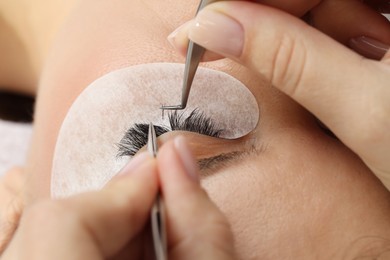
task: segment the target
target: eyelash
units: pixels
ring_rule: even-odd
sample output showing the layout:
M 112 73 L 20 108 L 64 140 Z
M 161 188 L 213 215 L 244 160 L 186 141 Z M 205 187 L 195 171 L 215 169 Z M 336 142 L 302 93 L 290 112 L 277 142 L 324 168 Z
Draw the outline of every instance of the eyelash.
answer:
M 154 125 L 157 137 L 169 131 L 179 131 L 177 130 L 193 132 L 213 137 L 219 137 L 223 131 L 211 118 L 205 115 L 197 109 L 195 109 L 186 117 L 184 116 L 184 112 L 179 113 L 178 111 L 170 112 L 168 115 L 169 123 L 169 127 L 165 126 Z M 147 144 L 149 124 L 138 123 L 127 130 L 124 136 L 117 145 L 118 147 L 118 157 L 127 156 L 134 156 L 137 151 Z

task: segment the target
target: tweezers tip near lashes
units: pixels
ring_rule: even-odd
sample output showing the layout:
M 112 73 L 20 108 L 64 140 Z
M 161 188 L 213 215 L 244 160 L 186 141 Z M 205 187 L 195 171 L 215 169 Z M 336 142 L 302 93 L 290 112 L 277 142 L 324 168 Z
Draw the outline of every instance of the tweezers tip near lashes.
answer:
M 181 112 L 175 111 L 168 113 L 169 125 L 165 126 L 158 125 L 154 125 L 154 129 L 157 137 L 167 132 L 177 130 L 194 132 L 213 137 L 220 137 L 224 130 L 225 129 L 220 128 L 216 122 L 214 122 L 212 118 L 206 115 L 198 109 L 195 109 L 188 114 L 185 112 Z M 136 123 L 126 131 L 120 142 L 116 144 L 118 150 L 117 157 L 128 156 L 133 156 L 140 149 L 148 143 L 149 123 Z
M 156 157 L 157 153 L 157 138 L 155 128 L 152 122 L 149 123 L 148 134 L 148 139 L 147 148 L 150 154 L 154 157 Z

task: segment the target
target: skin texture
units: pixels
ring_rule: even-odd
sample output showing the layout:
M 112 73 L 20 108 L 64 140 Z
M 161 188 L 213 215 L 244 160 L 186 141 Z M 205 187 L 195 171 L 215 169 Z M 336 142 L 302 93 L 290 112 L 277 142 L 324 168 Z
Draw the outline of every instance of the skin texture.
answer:
M 228 60 L 224 60 L 203 65 L 227 73 L 244 83 L 255 97 L 259 105 L 260 121 L 257 127 L 249 136 L 257 150 L 244 158 L 214 171 L 201 181 L 211 198 L 226 216 L 233 230 L 237 252 L 240 259 L 352 259 L 361 255 L 377 256 L 386 251 L 390 237 L 389 231 L 390 198 L 387 190 L 358 157 L 339 141 L 325 134 L 318 125 L 316 119 L 297 103 L 269 85 L 261 76 Z M 134 65 L 156 62 L 183 62 L 183 58 L 172 49 L 166 40 L 166 36 L 175 28 L 192 17 L 196 8 L 196 1 L 121 1 L 114 5 L 109 1 L 82 1 L 75 3 L 66 20 L 59 30 L 40 78 L 33 140 L 28 163 L 25 170 L 27 176 L 24 197 L 25 204 L 29 206 L 48 196 L 53 153 L 61 123 L 74 100 L 91 82 L 110 71 Z M 199 141 L 207 143 L 207 138 L 201 137 Z

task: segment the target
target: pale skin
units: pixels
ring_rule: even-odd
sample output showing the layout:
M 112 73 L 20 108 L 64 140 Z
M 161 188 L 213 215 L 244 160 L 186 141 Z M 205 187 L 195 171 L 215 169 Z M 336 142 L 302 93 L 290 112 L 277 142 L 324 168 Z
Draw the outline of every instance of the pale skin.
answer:
M 33 17 L 30 23 L 35 29 L 28 38 L 21 19 L 7 21 L 21 36 L 25 52 L 16 49 L 13 55 L 27 53 L 32 65 L 30 69 L 1 74 L 12 76 L 0 77 L 2 85 L 11 86 L 17 91 L 37 94 L 37 102 L 34 135 L 27 164 L 23 172 L 18 171 L 10 172 L 3 185 L 9 187 L 8 198 L 2 196 L 3 223 L 18 223 L 18 213 L 25 209 L 18 231 L 14 237 L 10 231 L 11 245 L 5 252 L 11 258 L 28 244 L 36 247 L 37 260 L 58 252 L 60 240 L 53 242 L 52 248 L 28 242 L 39 234 L 31 231 L 40 224 L 39 214 L 47 213 L 59 221 L 57 225 L 39 231 L 49 240 L 50 229 L 68 222 L 71 216 L 77 216 L 73 231 L 62 242 L 75 235 L 85 235 L 85 249 L 98 259 L 116 255 L 129 248 L 124 245 L 139 235 L 138 230 L 129 230 L 122 240 L 115 240 L 108 250 L 105 243 L 88 233 L 80 220 L 95 224 L 90 226 L 94 232 L 100 233 L 104 217 L 112 208 L 96 207 L 96 215 L 87 214 L 82 207 L 104 199 L 117 201 L 111 190 L 123 185 L 123 181 L 145 185 L 148 189 L 117 192 L 130 202 L 143 195 L 148 206 L 159 185 L 168 199 L 183 184 L 193 188 L 183 191 L 183 196 L 172 196 L 172 206 L 178 203 L 173 197 L 193 199 L 200 212 L 208 212 L 197 225 L 188 225 L 189 216 L 177 214 L 173 206 L 170 216 L 172 220 L 183 220 L 185 227 L 214 225 L 215 221 L 222 224 L 222 231 L 206 229 L 199 233 L 200 240 L 208 237 L 223 244 L 208 243 L 215 246 L 205 252 L 213 259 L 219 259 L 212 254 L 222 252 L 220 260 L 228 257 L 267 259 L 351 259 L 363 255 L 384 257 L 390 236 L 390 197 L 388 191 L 390 138 L 389 133 L 390 90 L 386 84 L 390 78 L 389 53 L 384 52 L 381 61 L 367 60 L 295 18 L 275 9 L 252 3 L 218 3 L 208 7 L 197 22 L 212 21 L 215 12 L 237 22 L 242 31 L 235 31 L 235 35 L 243 35 L 242 44 L 221 50 L 216 42 L 207 47 L 214 53 L 207 57 L 214 59 L 223 55 L 231 59 L 205 65 L 214 69 L 224 71 L 242 81 L 252 92 L 259 103 L 262 120 L 250 136 L 263 151 L 252 154 L 241 161 L 224 168 L 211 177 L 202 180 L 202 185 L 221 212 L 209 200 L 198 185 L 185 174 L 186 170 L 177 158 L 171 135 L 161 139 L 165 150 L 156 161 L 151 159 L 119 181 L 115 178 L 103 191 L 76 196 L 63 201 L 48 201 L 51 164 L 55 143 L 61 123 L 73 101 L 90 82 L 112 70 L 133 65 L 161 61 L 182 62 L 183 58 L 169 46 L 166 37 L 174 29 L 192 18 L 197 2 L 192 1 L 121 1 L 115 5 L 108 1 L 68 1 L 50 5 L 42 4 L 42 9 L 30 11 L 36 15 L 11 15 L 7 17 Z M 390 32 L 388 22 L 375 11 L 356 1 L 298 1 L 294 3 L 280 0 L 271 2 L 277 7 L 299 16 L 312 9 L 312 24 L 345 45 L 351 38 L 364 35 L 390 45 Z M 180 30 L 172 40 L 179 52 L 183 52 L 187 36 L 207 46 L 194 22 L 190 22 Z M 139 216 L 133 223 L 143 223 L 148 207 L 131 208 L 132 202 L 117 208 L 119 217 L 123 211 Z M 175 175 L 181 182 L 171 186 L 163 164 L 170 160 L 183 168 Z M 308 111 L 325 123 L 342 142 L 327 136 L 318 126 L 315 119 Z M 356 12 L 346 12 L 326 22 L 322 16 L 335 10 L 344 10 L 346 6 Z M 62 10 L 50 24 L 36 17 L 49 17 L 53 10 Z M 199 259 L 199 248 L 191 243 L 184 251 L 193 250 L 195 257 L 190 259 Z M 292 40 L 295 45 L 288 41 L 285 49 L 277 48 L 278 39 Z M 293 53 L 308 55 L 287 55 L 290 46 L 295 46 Z M 232 230 L 236 253 L 223 249 L 232 248 Z M 184 259 L 182 254 L 171 251 L 177 259 Z M 27 82 L 19 82 L 21 73 L 27 77 Z M 18 10 L 2 3 L 4 10 Z M 124 220 L 117 230 L 130 223 Z M 171 232 L 171 242 L 177 233 Z M 303 65 L 289 67 L 288 63 Z M 179 238 L 187 242 L 185 234 Z M 71 248 L 64 253 L 78 251 Z

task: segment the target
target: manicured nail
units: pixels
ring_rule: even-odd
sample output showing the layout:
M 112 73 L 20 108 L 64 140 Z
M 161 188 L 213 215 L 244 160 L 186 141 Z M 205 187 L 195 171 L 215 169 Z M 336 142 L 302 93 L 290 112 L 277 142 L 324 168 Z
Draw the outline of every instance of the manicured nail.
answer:
M 204 9 L 197 16 L 194 24 L 193 22 L 189 28 L 188 36 L 191 40 L 207 49 L 222 55 L 227 56 L 239 57 L 241 55 L 244 44 L 244 30 L 240 23 L 225 14 L 216 11 Z
M 198 168 L 193 155 L 185 139 L 181 136 L 175 138 L 174 143 L 175 148 L 180 157 L 181 160 L 185 168 L 187 175 L 192 179 L 197 182 L 199 181 L 198 170 Z
M 170 34 L 168 35 L 167 39 L 170 44 L 176 49 L 180 50 L 180 51 L 186 48 L 187 48 L 188 42 L 188 30 L 192 22 L 193 23 L 194 23 L 194 19 L 183 24 L 176 29 Z
M 362 36 L 350 39 L 349 44 L 350 48 L 351 48 L 360 54 L 368 58 L 379 60 L 383 58 L 383 57 L 389 49 L 389 45 L 369 37 L 363 36 Z
M 143 152 L 133 157 L 129 162 L 129 163 L 124 166 L 119 172 L 117 176 L 128 174 L 130 174 L 145 162 L 150 156 L 148 152 Z

